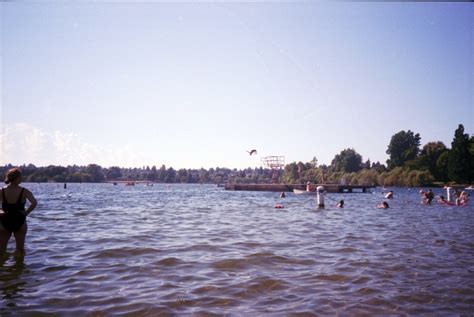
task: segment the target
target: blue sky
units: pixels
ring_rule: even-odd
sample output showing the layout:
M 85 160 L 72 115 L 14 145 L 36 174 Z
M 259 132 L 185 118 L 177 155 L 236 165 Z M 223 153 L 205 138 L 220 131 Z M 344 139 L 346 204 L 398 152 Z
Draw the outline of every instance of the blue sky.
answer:
M 2 149 L 0 163 L 48 165 L 89 164 L 130 167 L 148 165 L 182 168 L 218 167 L 241 168 L 261 166 L 261 157 L 273 155 L 285 156 L 286 162 L 309 161 L 314 157 L 326 165 L 343 149 L 353 147 L 366 160 L 385 162 L 388 157 L 385 152 L 393 134 L 408 129 L 421 134 L 422 144 L 439 140 L 450 146 L 456 127 L 461 123 L 469 134 L 474 134 L 474 6 L 468 3 L 376 3 L 372 2 L 262 3 L 117 3 L 107 2 L 59 3 L 2 2 L 0 6 L 1 24 Z M 249 156 L 246 150 L 258 149 L 257 156 Z

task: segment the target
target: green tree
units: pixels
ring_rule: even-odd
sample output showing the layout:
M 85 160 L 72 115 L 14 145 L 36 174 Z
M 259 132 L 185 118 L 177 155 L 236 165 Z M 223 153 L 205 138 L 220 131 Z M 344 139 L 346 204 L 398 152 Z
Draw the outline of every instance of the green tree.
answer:
M 332 168 L 337 172 L 340 171 L 351 173 L 356 172 L 362 169 L 362 156 L 353 149 L 349 148 L 345 149 L 335 156 L 331 163 Z
M 110 168 L 106 170 L 106 179 L 109 180 L 116 180 L 122 177 L 121 169 L 120 168 L 115 166 L 116 167 L 110 167 Z
M 403 180 L 405 186 L 417 187 L 418 186 L 426 186 L 430 185 L 433 181 L 434 179 L 430 172 L 425 170 L 424 171 L 414 170 L 410 170 Z
M 43 169 L 43 173 L 49 178 L 47 179 L 52 179 L 56 176 L 61 176 L 56 179 L 64 179 L 59 181 L 62 182 L 64 181 L 67 170 L 65 167 L 59 166 L 50 165 Z
M 464 128 L 462 124 L 461 123 L 455 131 L 454 139 L 451 144 L 451 149 L 449 153 L 448 162 L 448 175 L 449 179 L 458 183 L 463 183 L 467 182 L 471 180 L 471 163 L 470 144 L 469 135 L 464 133 Z
M 47 182 L 48 180 L 47 176 L 43 174 L 40 170 L 38 170 L 36 171 L 28 177 L 27 181 L 30 182 Z
M 86 182 L 90 180 L 92 182 L 97 182 L 95 183 L 103 182 L 105 178 L 102 169 L 102 167 L 96 164 L 90 164 L 85 168 L 85 173 L 89 175 L 89 177 L 84 176 L 82 180 Z
M 66 180 L 68 181 L 66 182 L 82 182 L 82 180 L 83 178 L 81 173 L 77 172 L 71 174 L 69 174 Z
M 298 166 L 295 161 L 291 163 L 286 165 L 284 169 L 283 177 L 283 181 L 286 183 L 295 183 L 299 178 L 298 170 Z
M 370 169 L 364 168 L 364 169 L 358 172 L 352 180 L 351 185 L 369 185 L 373 186 L 378 184 L 378 180 L 377 180 L 379 173 L 374 169 Z
M 188 179 L 187 170 L 185 169 L 179 169 L 177 172 L 177 177 L 180 183 L 186 183 L 187 179 Z
M 393 135 L 389 144 L 386 152 L 390 157 L 387 162 L 389 169 L 393 169 L 395 167 L 402 166 L 408 161 L 416 159 L 419 152 L 420 140 L 421 139 L 418 133 L 416 134 L 409 130 L 404 132 L 403 130 Z
M 365 169 L 370 169 L 371 167 L 371 162 L 369 158 L 365 163 L 362 164 L 362 168 Z
M 372 163 L 371 167 L 369 168 L 374 169 L 379 173 L 381 173 L 386 171 L 386 169 L 385 165 L 384 165 L 377 161 L 376 163 Z
M 306 180 L 316 184 L 322 182 L 320 181 L 322 178 L 322 171 L 318 168 L 313 168 L 309 170 L 308 170 L 305 176 L 305 178 Z
M 447 170 L 448 170 L 449 150 L 447 150 L 440 155 L 436 163 L 436 168 L 438 177 L 437 180 L 446 182 L 447 180 L 448 182 L 448 174 Z
M 157 177 L 157 170 L 155 165 L 153 165 L 151 169 L 147 174 L 147 177 L 146 177 L 148 181 L 152 181 L 152 182 L 156 181 Z
M 436 180 L 442 180 L 443 172 L 438 170 L 437 162 L 439 158 L 443 153 L 449 151 L 446 147 L 443 142 L 438 141 L 436 142 L 430 142 L 424 145 L 424 146 L 420 153 L 419 160 L 419 164 L 421 169 L 426 169 L 433 175 Z
M 210 179 L 209 178 L 209 172 L 203 168 L 202 167 L 199 171 L 199 182 L 204 183 L 209 183 Z M 244 175 L 243 177 L 245 177 L 245 172 Z
M 166 166 L 163 164 L 157 172 L 157 180 L 160 182 L 165 182 L 166 178 Z
M 470 151 L 469 149 L 471 161 L 470 162 L 470 166 L 471 170 L 470 174 L 471 176 L 470 181 L 472 182 L 474 179 L 474 135 L 472 135 L 470 139 Z
M 474 158 L 474 135 L 472 135 L 470 139 L 470 150 L 471 158 Z M 34 165 L 33 166 L 34 168 Z
M 197 181 L 198 177 L 197 172 L 193 172 L 192 170 L 188 170 L 187 175 L 187 183 L 197 183 Z
M 171 167 L 167 169 L 166 173 L 165 182 L 168 183 L 174 183 L 176 179 L 176 171 Z
M 303 162 L 299 161 L 297 164 L 297 167 L 298 179 L 301 179 L 303 175 L 305 175 L 307 168 L 307 167 Z

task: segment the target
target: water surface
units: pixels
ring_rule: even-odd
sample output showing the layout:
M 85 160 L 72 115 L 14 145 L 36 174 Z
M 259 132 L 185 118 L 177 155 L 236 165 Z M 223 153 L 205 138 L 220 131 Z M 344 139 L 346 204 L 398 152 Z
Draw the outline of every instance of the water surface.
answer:
M 243 315 L 428 315 L 448 316 L 471 315 L 474 310 L 474 216 L 473 200 L 465 207 L 420 204 L 417 189 L 394 188 L 395 196 L 387 210 L 378 209 L 374 206 L 384 198 L 379 187 L 369 194 L 329 194 L 326 199 L 326 209 L 318 211 L 313 197 L 288 195 L 280 200 L 278 193 L 226 191 L 213 185 L 179 185 L 129 186 L 105 184 L 69 184 L 66 190 L 61 184 L 25 184 L 37 197 L 40 206 L 30 216 L 25 258 L 17 258 L 12 255 L 14 240 L 10 241 L 8 258 L 0 264 L 0 315 L 38 315 L 45 314 L 68 315 L 84 314 L 179 315 L 209 316 L 214 314 Z M 346 201 L 345 209 L 338 209 L 333 206 L 340 198 Z M 274 209 L 276 203 L 283 203 L 284 209 Z

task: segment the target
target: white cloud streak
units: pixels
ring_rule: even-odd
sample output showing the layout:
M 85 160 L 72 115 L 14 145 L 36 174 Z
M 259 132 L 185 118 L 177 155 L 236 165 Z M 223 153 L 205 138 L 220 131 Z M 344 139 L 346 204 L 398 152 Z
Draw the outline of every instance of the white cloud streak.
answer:
M 38 166 L 57 165 L 86 165 L 91 163 L 95 163 L 105 167 L 117 165 L 123 167 L 142 166 L 145 159 L 129 145 L 125 145 L 117 149 L 104 148 L 96 144 L 90 143 L 84 140 L 78 135 L 73 133 L 61 131 L 48 132 L 25 123 L 4 124 L 0 140 L 0 164 L 4 165 L 10 163 L 14 165 L 28 164 L 31 163 Z

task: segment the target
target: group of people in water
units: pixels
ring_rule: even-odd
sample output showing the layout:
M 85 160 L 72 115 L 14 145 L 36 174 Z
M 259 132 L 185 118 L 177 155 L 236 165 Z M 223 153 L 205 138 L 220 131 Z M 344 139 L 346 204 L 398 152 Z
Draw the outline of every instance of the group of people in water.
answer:
M 445 205 L 465 206 L 469 200 L 469 196 L 466 191 L 462 191 L 456 190 L 450 187 L 443 188 L 447 191 L 447 198 L 443 195 L 435 195 L 431 188 L 427 192 L 422 188 L 418 191 L 421 196 L 421 203 L 427 205 L 431 204 L 435 197 L 438 197 L 437 203 Z M 389 191 L 383 196 L 387 199 L 393 199 L 393 191 Z M 383 202 L 377 206 L 380 208 L 388 208 L 388 202 Z
M 427 191 L 420 189 L 419 192 L 421 196 L 421 202 L 428 205 L 431 204 L 434 198 L 438 197 L 437 203 L 447 205 L 465 206 L 468 202 L 469 196 L 466 191 L 462 191 L 454 190 L 450 187 L 445 187 L 447 193 L 448 199 L 443 195 L 435 196 L 435 195 L 431 188 Z M 377 204 L 375 208 L 384 209 L 388 209 L 389 205 L 387 201 L 383 201 Z M 394 198 L 394 193 L 391 189 L 390 191 L 383 193 L 385 199 L 389 200 Z M 306 191 L 315 191 L 316 189 L 313 184 L 307 181 Z M 340 208 L 344 208 L 344 200 L 340 200 L 340 201 L 336 203 L 335 207 Z M 282 191 L 279 198 L 285 198 L 286 194 Z M 283 208 L 283 204 L 278 204 L 278 208 Z
M 454 190 L 454 192 L 451 192 L 452 188 L 447 188 L 446 187 L 448 199 L 447 197 L 446 199 L 444 195 L 439 195 L 438 204 L 448 205 L 463 206 L 467 205 L 469 198 L 469 196 L 466 191 L 462 191 Z M 451 199 L 452 196 L 455 199 Z

